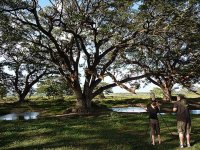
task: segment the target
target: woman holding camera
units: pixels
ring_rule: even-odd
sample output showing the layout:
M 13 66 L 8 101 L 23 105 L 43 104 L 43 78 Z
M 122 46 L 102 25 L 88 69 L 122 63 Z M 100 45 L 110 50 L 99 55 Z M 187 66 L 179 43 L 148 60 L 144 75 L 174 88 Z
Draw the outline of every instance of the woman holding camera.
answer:
M 159 121 L 157 116 L 157 112 L 158 114 L 160 110 L 158 103 L 155 99 L 156 98 L 152 98 L 151 103 L 147 105 L 147 110 L 149 113 L 149 121 L 151 132 L 150 130 L 151 135 L 152 145 L 155 145 L 155 135 L 159 136 L 158 137 L 158 143 L 161 144 L 160 132 L 160 128 Z

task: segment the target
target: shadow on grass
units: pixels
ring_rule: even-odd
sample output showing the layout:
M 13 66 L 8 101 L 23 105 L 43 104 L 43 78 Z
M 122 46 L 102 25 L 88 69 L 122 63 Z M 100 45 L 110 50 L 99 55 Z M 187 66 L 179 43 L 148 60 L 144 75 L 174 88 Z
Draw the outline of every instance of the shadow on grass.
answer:
M 109 107 L 111 107 L 117 105 L 125 105 L 134 106 L 139 103 L 147 104 L 149 101 L 150 100 L 138 98 L 124 98 L 126 99 L 122 98 L 124 99 L 119 99 L 111 100 L 113 99 L 105 100 L 107 99 L 103 100 L 96 100 L 99 102 L 103 105 L 105 105 Z
M 176 135 L 176 123 L 175 116 L 171 115 L 164 115 L 162 116 L 167 125 L 163 122 L 162 118 L 159 118 L 161 126 L 161 137 L 164 143 L 154 146 L 150 145 L 150 138 L 148 132 L 149 129 L 148 124 L 148 118 L 147 114 L 121 114 L 113 112 L 108 112 L 103 115 L 77 116 L 70 118 L 72 117 L 60 117 L 43 118 L 36 120 L 25 121 L 21 120 L 13 121 L 0 121 L 0 149 L 4 150 L 17 149 L 24 149 L 28 150 L 37 149 L 77 149 L 88 149 L 95 150 L 93 149 L 118 150 L 131 150 L 136 149 L 140 150 L 151 149 L 177 149 L 179 144 L 178 141 L 178 135 Z M 11 111 L 16 108 L 20 108 L 20 111 L 28 109 L 38 110 L 46 114 L 55 114 L 62 113 L 63 110 L 74 105 L 74 101 L 68 101 L 59 100 L 55 101 L 45 101 L 29 102 L 22 104 L 1 104 L 0 113 L 8 111 Z M 102 104 L 114 106 L 114 105 L 123 104 L 134 105 L 140 103 L 145 104 L 149 102 L 147 99 L 130 99 L 114 100 L 106 100 L 102 102 Z M 200 118 L 194 115 L 192 124 L 192 145 L 199 146 L 200 136 L 199 137 L 200 125 Z M 172 103 L 161 103 L 167 108 L 172 108 Z M 198 99 L 188 99 L 192 102 L 198 103 Z M 169 133 L 173 131 L 173 136 Z
M 85 116 L 81 117 L 60 119 L 58 118 L 50 118 L 28 121 L 1 121 L 1 125 L 0 129 L 1 135 L 1 139 L 0 144 L 2 149 L 27 149 L 25 150 L 34 149 L 92 149 L 122 149 L 126 150 L 139 149 L 173 149 L 177 148 L 178 142 L 178 138 L 176 135 L 177 141 L 168 133 L 168 129 L 161 123 L 161 135 L 163 142 L 161 145 L 151 146 L 149 141 L 148 128 L 148 119 L 147 115 L 143 114 L 125 114 L 109 113 L 111 114 L 96 116 Z M 197 141 L 199 141 L 199 136 L 196 136 Z
M 52 101 L 41 101 L 37 100 L 39 101 L 26 101 L 22 103 L 17 102 L 9 103 L 0 103 L 0 115 L 8 114 L 13 112 L 15 113 L 19 113 L 29 111 L 39 112 L 41 117 L 41 115 L 51 115 L 62 114 L 66 109 L 71 107 L 75 105 L 75 101 L 56 100 Z

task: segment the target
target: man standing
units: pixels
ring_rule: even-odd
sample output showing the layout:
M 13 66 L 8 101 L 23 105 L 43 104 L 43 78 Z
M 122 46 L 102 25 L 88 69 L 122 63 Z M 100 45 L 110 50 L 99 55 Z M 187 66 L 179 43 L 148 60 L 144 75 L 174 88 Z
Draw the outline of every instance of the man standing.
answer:
M 186 135 L 187 143 L 187 147 L 190 147 L 190 139 L 191 125 L 191 121 L 190 114 L 189 110 L 188 105 L 183 95 L 178 95 L 177 98 L 177 102 L 174 103 L 173 111 L 176 112 L 177 120 L 177 127 L 179 135 L 180 145 L 181 148 L 183 148 L 184 140 L 185 135 Z

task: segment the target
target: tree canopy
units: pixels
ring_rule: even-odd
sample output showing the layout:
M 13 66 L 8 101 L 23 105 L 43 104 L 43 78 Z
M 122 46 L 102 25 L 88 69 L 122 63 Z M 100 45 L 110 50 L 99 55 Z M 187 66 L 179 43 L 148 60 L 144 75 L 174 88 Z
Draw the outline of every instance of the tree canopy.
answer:
M 6 30 L 12 29 L 16 34 L 21 36 L 28 45 L 32 45 L 37 50 L 34 54 L 40 54 L 41 58 L 37 60 L 46 59 L 49 63 L 53 63 L 55 67 L 66 81 L 74 93 L 77 99 L 77 111 L 82 112 L 90 111 L 92 99 L 107 89 L 119 85 L 124 88 L 129 89 L 122 83 L 140 79 L 145 77 L 151 82 L 159 86 L 166 92 L 166 96 L 169 100 L 170 90 L 174 83 L 186 84 L 199 81 L 199 56 L 199 1 L 179 1 L 175 2 L 171 0 L 164 1 L 160 0 L 156 1 L 140 1 L 139 9 L 135 10 L 134 6 L 138 0 L 132 1 L 122 0 L 96 0 L 92 1 L 82 0 L 49 0 L 49 4 L 44 7 L 39 5 L 38 0 L 3 0 L 1 2 L 0 11 L 4 18 L 4 23 L 10 21 L 11 25 Z M 112 82 L 103 86 L 97 86 L 107 77 L 111 77 Z M 138 87 L 138 83 L 130 83 L 134 85 L 133 92 Z M 6 47 L 13 43 L 4 41 Z M 12 51 L 12 46 L 7 49 Z
M 103 79 L 106 75 L 106 71 L 112 66 L 120 51 L 132 45 L 132 41 L 136 36 L 139 31 L 135 30 L 128 30 L 134 26 L 133 11 L 133 7 L 134 1 L 117 1 L 99 0 L 95 1 L 75 0 L 62 0 L 50 1 L 50 5 L 42 8 L 36 0 L 20 1 L 17 2 L 4 0 L 1 9 L 5 14 L 9 15 L 12 20 L 12 23 L 16 25 L 21 25 L 25 28 L 31 29 L 31 33 L 26 35 L 26 40 L 38 45 L 46 49 L 52 61 L 56 66 L 62 76 L 66 79 L 73 90 L 77 98 L 77 108 L 81 111 L 91 108 L 91 101 L 93 98 L 104 90 L 117 85 L 114 83 L 110 84 L 95 90 L 95 88 Z M 127 78 L 121 81 L 122 82 L 135 79 L 136 78 Z M 84 81 L 81 83 L 79 76 L 84 77 Z M 84 88 L 80 88 L 82 84 Z
M 2 15 L 2 21 L 0 25 L 1 31 L 0 39 L 1 59 L 0 61 L 2 66 L 1 68 L 2 74 L 2 84 L 8 88 L 10 93 L 17 93 L 20 102 L 22 102 L 33 87 L 41 78 L 47 74 L 52 73 L 56 71 L 52 71 L 53 66 L 48 57 L 41 53 L 44 52 L 44 48 L 37 46 L 29 41 L 26 40 L 26 35 L 31 34 L 32 30 L 27 29 L 21 24 L 16 24 L 14 27 L 12 20 L 6 15 Z
M 73 93 L 72 89 L 70 88 L 62 77 L 58 76 L 49 76 L 45 77 L 42 81 L 40 81 L 37 87 L 37 94 L 45 94 L 47 96 L 57 96 L 72 95 Z
M 189 87 L 194 83 L 199 82 L 199 59 L 200 55 L 199 50 L 200 33 L 199 26 L 199 13 L 200 15 L 199 2 L 197 1 L 174 1 L 168 0 L 166 1 L 159 0 L 155 1 L 145 1 L 140 5 L 139 10 L 140 10 L 136 17 L 137 22 L 138 20 L 138 27 L 146 31 L 142 32 L 136 39 L 134 47 L 122 55 L 122 57 L 128 65 L 133 65 L 130 69 L 136 69 L 135 65 L 138 66 L 137 70 L 144 72 L 152 74 L 147 78 L 149 82 L 151 82 L 158 86 L 164 91 L 164 97 L 167 101 L 171 99 L 171 91 L 173 87 L 176 83 Z

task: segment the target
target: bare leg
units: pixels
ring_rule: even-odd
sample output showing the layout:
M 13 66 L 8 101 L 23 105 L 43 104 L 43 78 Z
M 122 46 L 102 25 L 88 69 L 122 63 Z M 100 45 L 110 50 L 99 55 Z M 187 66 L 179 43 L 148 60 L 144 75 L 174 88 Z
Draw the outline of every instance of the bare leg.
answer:
M 179 133 L 180 146 L 181 145 L 183 145 L 184 141 L 184 137 L 183 133 Z
M 159 134 L 158 137 L 158 143 L 161 144 L 161 139 Z
M 152 133 L 152 145 L 155 145 L 155 137 Z
M 190 146 L 190 134 L 186 134 L 187 144 L 187 146 Z

